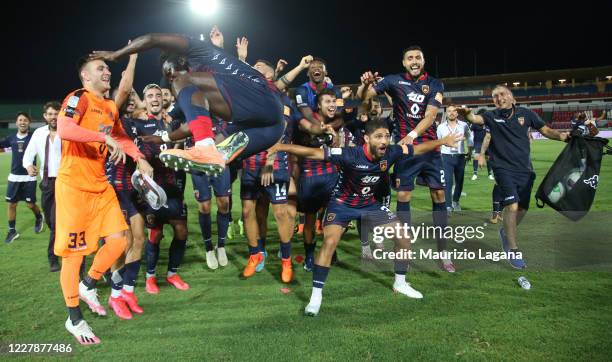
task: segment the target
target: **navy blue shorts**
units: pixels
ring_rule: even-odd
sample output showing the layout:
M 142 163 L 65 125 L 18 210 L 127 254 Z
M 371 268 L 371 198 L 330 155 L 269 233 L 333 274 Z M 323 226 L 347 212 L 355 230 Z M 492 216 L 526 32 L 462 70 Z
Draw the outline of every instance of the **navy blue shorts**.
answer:
M 415 178 L 419 185 L 427 186 L 431 189 L 439 190 L 445 188 L 445 183 L 444 172 L 441 157 L 439 152 L 429 152 L 424 154 L 410 158 L 405 158 L 397 161 L 394 167 L 395 181 L 394 187 L 399 191 L 410 191 L 414 190 L 415 184 Z
M 145 214 L 145 223 L 147 228 L 152 228 L 164 225 L 172 221 L 176 221 L 187 220 L 187 208 L 180 190 L 176 185 L 162 185 L 163 188 L 167 195 L 167 207 L 162 207 L 158 210 L 152 209 L 147 203 Z
M 36 203 L 36 181 L 14 182 L 8 181 L 6 196 L 6 201 L 10 203 L 15 203 L 20 201 L 24 201 L 28 203 Z
M 329 201 L 338 180 L 338 174 L 325 174 L 327 175 L 313 176 L 306 177 L 308 176 L 301 175 L 298 183 L 298 192 L 297 196 L 298 208 L 299 212 L 313 213 L 326 206 Z
M 195 172 L 191 175 L 195 198 L 198 202 L 202 202 L 211 200 L 211 186 L 214 191 L 215 196 L 218 197 L 230 196 L 231 194 L 230 170 L 226 167 L 222 173 L 222 174 L 217 177 L 212 177 L 200 172 Z
M 335 200 L 331 200 L 328 204 L 324 220 L 324 226 L 334 224 L 346 228 L 352 220 L 359 220 L 370 228 L 376 226 L 385 225 L 391 223 L 395 223 L 400 222 L 396 215 L 396 214 L 387 207 L 377 202 L 364 207 L 358 208 L 350 207 Z
M 530 202 L 532 189 L 535 178 L 535 173 L 520 172 L 516 172 L 503 169 L 494 169 L 493 173 L 497 185 L 503 198 L 502 203 L 503 206 L 509 205 L 514 203 L 518 203 L 519 207 L 528 211 Z
M 272 204 L 286 204 L 288 199 L 289 177 L 288 170 L 276 170 L 273 172 L 274 182 L 266 187 L 261 185 L 259 170 L 255 171 L 254 170 L 242 169 L 241 187 L 240 192 L 241 200 L 256 200 L 265 194 L 267 194 L 269 199 Z
M 283 112 L 284 108 L 280 100 L 280 96 L 266 83 L 235 75 L 227 74 L 212 73 L 220 92 L 231 109 L 232 115 L 232 119 L 226 121 L 230 124 L 248 128 L 274 125 L 283 121 Z
M 138 194 L 135 190 L 115 190 L 122 212 L 126 221 L 129 226 L 130 224 L 130 218 L 135 215 L 139 213 L 143 213 L 146 208 L 144 202 L 140 198 Z

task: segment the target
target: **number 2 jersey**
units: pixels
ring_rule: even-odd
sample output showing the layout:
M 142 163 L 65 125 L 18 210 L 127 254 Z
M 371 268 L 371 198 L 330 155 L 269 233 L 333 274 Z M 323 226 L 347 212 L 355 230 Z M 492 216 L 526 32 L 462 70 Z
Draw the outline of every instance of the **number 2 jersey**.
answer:
M 352 208 L 361 208 L 374 204 L 378 202 L 375 196 L 375 192 L 379 184 L 383 182 L 388 171 L 394 163 L 403 158 L 413 157 L 413 145 L 402 146 L 396 145 L 389 145 L 386 150 L 384 156 L 377 160 L 370 154 L 366 144 L 360 147 L 324 148 L 325 156 L 325 160 L 337 165 L 339 170 L 339 177 L 331 199 Z

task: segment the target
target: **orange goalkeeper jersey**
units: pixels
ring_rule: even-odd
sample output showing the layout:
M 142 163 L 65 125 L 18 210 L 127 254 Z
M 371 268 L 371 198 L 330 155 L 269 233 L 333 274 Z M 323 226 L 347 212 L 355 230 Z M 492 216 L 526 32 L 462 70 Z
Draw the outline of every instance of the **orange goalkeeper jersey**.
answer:
M 103 192 L 109 185 L 105 172 L 105 162 L 107 154 L 107 147 L 105 143 L 97 142 L 75 142 L 67 140 L 62 140 L 62 155 L 60 167 L 58 173 L 58 180 L 67 183 L 76 188 L 83 191 L 98 193 Z M 79 89 L 69 94 L 63 102 L 59 115 L 71 118 L 80 126 L 89 130 L 103 133 L 107 135 L 116 134 L 123 132 L 116 105 L 112 100 L 100 98 L 84 89 Z

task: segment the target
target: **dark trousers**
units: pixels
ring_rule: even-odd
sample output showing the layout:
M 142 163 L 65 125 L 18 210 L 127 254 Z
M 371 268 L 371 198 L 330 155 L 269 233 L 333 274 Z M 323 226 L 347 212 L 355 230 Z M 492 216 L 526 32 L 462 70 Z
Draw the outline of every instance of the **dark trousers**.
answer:
M 445 198 L 447 207 L 452 207 L 452 201 L 459 202 L 463 186 L 464 181 L 465 155 L 461 154 L 441 154 L 444 171 L 445 185 Z M 452 192 L 453 182 L 455 183 L 455 188 L 454 193 Z
M 56 215 L 55 194 L 55 178 L 49 178 L 47 184 L 45 185 L 40 181 L 41 197 L 41 202 L 43 210 L 46 223 L 49 228 L 50 232 L 48 247 L 48 256 L 49 260 L 58 258 L 54 254 L 55 228 Z

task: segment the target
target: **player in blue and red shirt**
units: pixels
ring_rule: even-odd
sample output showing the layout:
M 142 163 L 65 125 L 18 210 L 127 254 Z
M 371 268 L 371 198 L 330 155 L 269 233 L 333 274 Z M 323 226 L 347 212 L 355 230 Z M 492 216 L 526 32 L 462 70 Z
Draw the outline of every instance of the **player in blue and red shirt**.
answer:
M 264 241 L 267 228 L 267 217 L 268 203 L 272 203 L 273 214 L 276 219 L 280 241 L 280 248 L 282 263 L 281 280 L 285 283 L 291 282 L 293 278 L 293 270 L 291 262 L 291 239 L 293 235 L 294 228 L 295 208 L 289 206 L 289 197 L 290 179 L 288 155 L 284 152 L 271 153 L 263 151 L 242 161 L 241 195 L 244 225 L 248 243 L 250 256 L 242 275 L 247 278 L 263 270 L 266 254 Z M 284 133 L 279 143 L 289 143 L 294 130 L 302 116 L 286 95 L 279 92 L 279 96 L 284 106 L 284 118 L 286 125 Z M 261 72 L 267 80 L 271 80 L 274 76 L 274 69 L 270 63 L 264 60 L 258 60 L 253 67 Z
M 172 227 L 175 234 L 169 249 L 168 271 L 166 280 L 179 290 L 189 290 L 189 285 L 183 281 L 177 273 L 185 252 L 187 236 L 187 210 L 183 198 L 183 193 L 176 181 L 175 171 L 165 167 L 159 157 L 161 152 L 174 147 L 174 143 L 165 143 L 161 145 L 144 141 L 150 139 L 143 136 L 158 136 L 169 133 L 180 127 L 179 120 L 174 120 L 168 125 L 162 118 L 162 92 L 160 87 L 154 83 L 145 87 L 143 98 L 147 108 L 148 120 L 134 120 L 135 134 L 138 138 L 138 145 L 141 151 L 154 169 L 154 180 L 165 192 L 167 196 L 167 206 L 154 211 L 148 204 L 145 211 L 145 221 L 147 228 L 157 228 L 168 222 Z M 154 294 L 159 292 L 156 280 L 155 271 L 159 255 L 159 244 L 162 234 L 158 233 L 156 239 L 147 241 L 145 249 L 147 262 L 146 285 L 147 292 Z
M 316 245 L 315 236 L 316 212 L 326 206 L 337 180 L 338 176 L 337 166 L 328 161 L 303 158 L 299 161 L 300 174 L 298 184 L 298 210 L 305 214 L 304 231 L 304 240 L 305 256 L 304 269 L 310 271 L 314 262 L 314 250 Z M 318 124 L 313 124 L 306 119 L 300 120 L 300 127 L 303 131 L 314 134 L 321 132 L 322 126 L 331 128 L 333 124 L 342 123 L 342 114 L 338 112 L 337 99 L 334 91 L 330 89 L 323 89 L 317 97 L 318 111 L 312 114 Z M 303 145 L 314 147 L 319 147 L 330 142 L 328 135 L 320 135 L 312 138 L 308 133 L 307 137 L 301 139 Z M 339 136 L 336 140 L 339 146 L 353 146 L 353 135 L 344 126 L 337 130 Z
M 136 38 L 124 48 L 113 52 L 103 51 L 92 54 L 93 58 L 116 60 L 126 55 L 143 51 L 153 48 L 160 48 L 165 52 L 162 63 L 162 71 L 170 83 L 176 98 L 176 106 L 185 114 L 188 125 L 187 131 L 193 136 L 195 146 L 187 150 L 169 149 L 162 152 L 161 156 L 170 166 L 187 170 L 195 168 L 206 173 L 219 174 L 225 166 L 241 153 L 243 158 L 267 149 L 280 139 L 283 132 L 282 105 L 276 93 L 277 89 L 273 83 L 269 82 L 257 71 L 234 56 L 229 54 L 223 50 L 224 36 L 216 26 L 210 32 L 210 41 L 203 41 L 174 34 L 149 34 Z M 229 138 L 218 148 L 214 145 L 211 112 L 230 124 L 227 133 L 236 135 Z M 164 142 L 180 140 L 185 138 L 184 129 L 165 135 Z
M 194 170 L 191 175 L 195 198 L 198 203 L 199 213 L 199 223 L 203 238 L 206 252 L 206 262 L 208 267 L 212 270 L 218 269 L 219 265 L 223 267 L 227 265 L 228 261 L 225 246 L 225 242 L 230 222 L 230 209 L 231 181 L 230 168 L 226 167 L 219 176 L 211 176 Z M 216 255 L 212 240 L 211 200 L 212 196 L 211 187 L 214 192 L 217 208 L 216 220 L 218 237 L 217 242 Z M 227 136 L 225 129 L 226 123 L 213 116 L 213 131 L 218 139 Z
M 334 86 L 331 82 L 326 82 L 325 80 L 327 76 L 327 68 L 325 60 L 316 57 L 311 61 L 307 75 L 309 81 L 295 88 L 295 101 L 298 108 L 305 118 L 312 122 L 316 121 L 313 117 L 313 113 L 318 111 L 317 96 L 322 90 L 327 89 L 333 90 L 336 96 L 337 106 L 342 107 L 344 106 L 344 102 L 340 90 Z
M 428 142 L 436 139 L 436 126 L 434 122 L 443 100 L 443 84 L 438 80 L 430 76 L 424 69 L 425 63 L 424 54 L 419 46 L 411 46 L 403 51 L 402 62 L 406 72 L 387 76 L 381 79 L 377 79 L 378 73 L 367 72 L 363 74 L 361 79 L 362 83 L 357 92 L 358 96 L 365 100 L 385 92 L 392 98 L 394 119 L 398 128 L 396 144 L 419 144 Z M 440 152 L 437 150 L 409 160 L 399 161 L 394 170 L 397 192 L 397 211 L 405 223 L 410 223 L 410 201 L 415 182 L 426 185 L 430 188 L 434 224 L 443 228 L 447 226 L 448 222 L 445 200 L 445 181 Z M 455 272 L 455 267 L 450 259 L 443 259 L 442 266 L 447 272 Z M 445 251 L 447 247 L 447 240 L 441 237 L 437 239 L 438 245 L 438 251 Z
M 390 133 L 384 122 L 378 121 L 369 122 L 366 127 L 365 143 L 362 147 L 322 148 L 311 148 L 294 145 L 278 145 L 274 148 L 311 159 L 326 160 L 338 166 L 340 171 L 340 178 L 329 201 L 325 218 L 324 241 L 313 269 L 313 288 L 310 301 L 305 310 L 306 315 L 317 315 L 322 301 L 322 290 L 327 278 L 333 253 L 350 221 L 367 217 L 368 227 L 380 226 L 396 228 L 399 221 L 394 213 L 375 198 L 374 191 L 390 168 L 397 162 L 433 151 L 442 144 L 453 145 L 461 136 L 450 135 L 440 140 L 435 140 L 417 145 L 389 145 Z M 422 294 L 411 287 L 405 280 L 408 264 L 407 259 L 397 258 L 395 262 L 395 281 L 393 287 L 395 291 L 412 298 L 422 298 Z M 410 247 L 410 238 L 395 238 L 396 251 L 407 251 Z
M 29 115 L 24 112 L 19 112 L 16 119 L 17 133 L 0 140 L 0 152 L 3 152 L 5 148 L 11 148 L 12 153 L 11 168 L 8 178 L 8 182 L 6 196 L 6 200 L 8 204 L 8 218 L 9 230 L 4 243 L 10 243 L 19 237 L 19 235 L 16 230 L 16 210 L 19 201 L 25 201 L 27 206 L 34 213 L 36 221 L 34 231 L 38 233 L 42 232 L 44 226 L 42 213 L 36 203 L 36 175 L 29 175 L 27 170 L 23 166 L 23 156 L 32 136 L 29 131 L 29 127 L 31 120 Z

